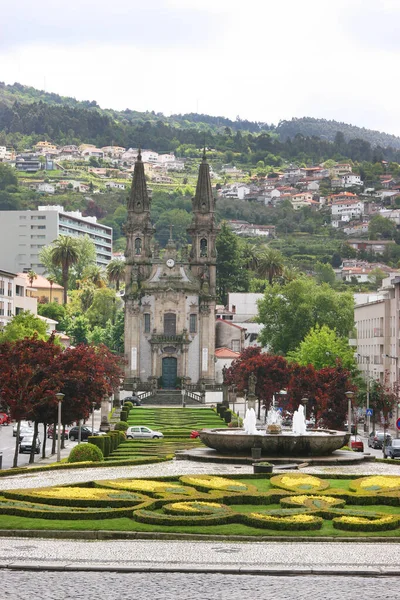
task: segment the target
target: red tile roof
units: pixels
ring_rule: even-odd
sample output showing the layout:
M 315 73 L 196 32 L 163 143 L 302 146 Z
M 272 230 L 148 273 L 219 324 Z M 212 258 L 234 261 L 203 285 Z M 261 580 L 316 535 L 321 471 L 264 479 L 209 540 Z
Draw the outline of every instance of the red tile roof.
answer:
M 228 348 L 224 347 L 215 350 L 215 354 L 216 358 L 233 359 L 235 359 L 239 357 L 240 353 L 238 352 L 233 351 Z

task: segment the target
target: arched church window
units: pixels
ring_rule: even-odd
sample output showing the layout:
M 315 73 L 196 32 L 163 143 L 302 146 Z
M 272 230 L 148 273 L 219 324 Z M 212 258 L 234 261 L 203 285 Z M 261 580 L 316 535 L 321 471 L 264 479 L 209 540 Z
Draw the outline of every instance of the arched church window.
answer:
M 142 242 L 141 238 L 136 238 L 135 241 L 135 253 L 136 255 L 140 255 L 142 252 Z
M 207 257 L 207 239 L 203 238 L 200 241 L 200 256 L 203 257 Z
M 171 336 L 175 336 L 176 334 L 176 314 L 172 313 L 165 313 L 164 316 L 164 335 Z

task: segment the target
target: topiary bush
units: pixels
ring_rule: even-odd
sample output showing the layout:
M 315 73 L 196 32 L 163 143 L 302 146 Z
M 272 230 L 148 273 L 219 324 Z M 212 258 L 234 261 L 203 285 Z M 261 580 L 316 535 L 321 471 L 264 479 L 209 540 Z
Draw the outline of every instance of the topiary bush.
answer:
M 88 441 L 90 443 L 98 447 L 103 455 L 104 458 L 104 436 L 89 436 Z
M 128 412 L 128 414 L 130 410 L 133 409 L 134 404 L 133 406 L 132 402 L 128 401 L 126 402 L 124 402 L 124 410 L 125 408 Z
M 114 429 L 116 431 L 122 431 L 124 432 L 128 429 L 129 425 L 126 421 L 120 421 L 115 424 Z
M 95 462 L 102 462 L 104 459 L 103 453 L 101 451 L 97 446 L 91 443 L 81 443 L 74 447 L 70 453 L 68 460 L 69 463 L 82 462 L 88 461 Z

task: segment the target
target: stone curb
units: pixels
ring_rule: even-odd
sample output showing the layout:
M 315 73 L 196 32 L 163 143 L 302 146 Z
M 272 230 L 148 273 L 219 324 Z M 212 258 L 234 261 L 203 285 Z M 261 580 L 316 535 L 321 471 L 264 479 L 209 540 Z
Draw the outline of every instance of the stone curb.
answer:
M 84 541 L 141 540 L 166 541 L 174 540 L 181 541 L 208 542 L 206 541 L 229 543 L 235 542 L 252 543 L 262 542 L 297 543 L 356 543 L 375 543 L 399 544 L 400 540 L 396 537 L 334 537 L 320 536 L 316 537 L 260 536 L 247 536 L 233 535 L 227 536 L 219 535 L 174 533 L 96 530 L 0 530 L 0 538 L 27 538 L 50 539 L 72 539 Z
M 330 576 L 387 577 L 400 576 L 400 569 L 370 567 L 366 569 L 351 565 L 347 567 L 301 567 L 295 568 L 282 566 L 273 568 L 261 566 L 249 567 L 214 565 L 163 565 L 156 564 L 132 565 L 133 566 L 115 564 L 87 562 L 83 563 L 65 562 L 39 562 L 16 561 L 2 564 L 2 569 L 18 571 L 89 572 L 147 573 L 151 572 L 166 573 L 198 573 L 267 576 Z

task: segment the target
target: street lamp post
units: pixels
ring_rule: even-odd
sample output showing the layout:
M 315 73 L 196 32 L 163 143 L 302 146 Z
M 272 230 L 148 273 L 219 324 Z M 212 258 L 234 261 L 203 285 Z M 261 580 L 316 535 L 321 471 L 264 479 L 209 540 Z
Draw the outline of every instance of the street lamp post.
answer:
M 93 436 L 94 428 L 94 411 L 96 406 L 96 402 L 92 402 L 92 434 Z
M 366 359 L 367 366 L 366 375 L 367 388 L 366 397 L 366 429 L 368 436 L 370 432 L 370 416 L 369 412 L 370 404 L 370 379 L 369 375 L 370 363 L 370 357 L 369 355 L 365 355 L 357 354 L 358 358 Z
M 62 436 L 61 427 L 61 412 L 62 402 L 65 395 L 62 393 L 58 393 L 57 392 L 56 397 L 58 401 L 58 417 L 57 438 L 57 462 L 60 462 L 61 456 L 61 434 Z
M 348 390 L 345 394 L 348 400 L 348 432 L 351 436 L 352 413 L 352 400 L 354 396 L 354 392 Z

